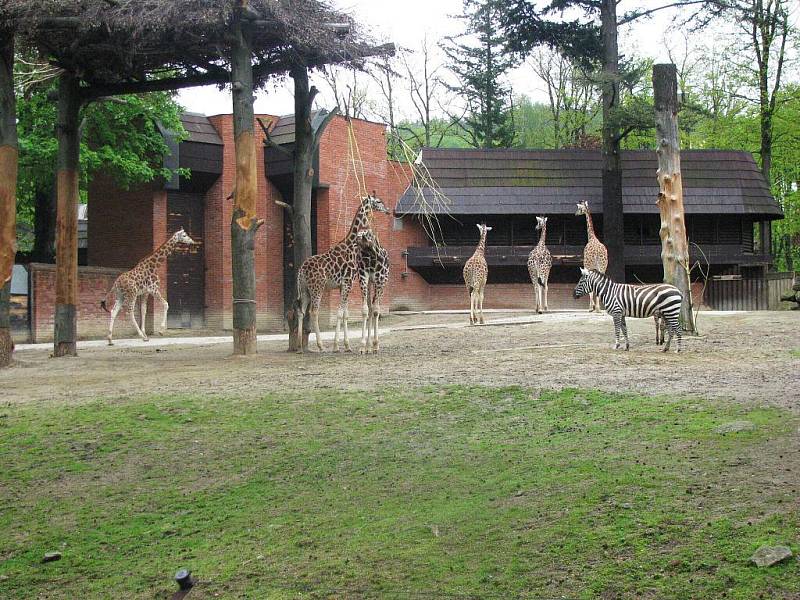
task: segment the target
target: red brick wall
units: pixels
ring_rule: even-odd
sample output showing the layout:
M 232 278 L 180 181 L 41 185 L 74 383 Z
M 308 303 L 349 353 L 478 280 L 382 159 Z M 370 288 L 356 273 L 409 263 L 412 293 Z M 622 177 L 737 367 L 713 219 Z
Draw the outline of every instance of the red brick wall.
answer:
M 100 301 L 105 298 L 115 279 L 122 271 L 117 269 L 98 267 L 78 267 L 78 288 L 77 327 L 79 339 L 85 339 L 91 337 L 105 337 L 110 316 L 100 307 Z M 33 342 L 53 341 L 53 318 L 55 307 L 55 265 L 33 263 L 29 265 L 31 272 L 31 333 Z M 126 311 L 122 311 L 116 319 L 114 333 L 115 337 L 130 337 L 135 335 L 135 330 Z M 114 302 L 113 297 L 106 300 L 110 309 Z

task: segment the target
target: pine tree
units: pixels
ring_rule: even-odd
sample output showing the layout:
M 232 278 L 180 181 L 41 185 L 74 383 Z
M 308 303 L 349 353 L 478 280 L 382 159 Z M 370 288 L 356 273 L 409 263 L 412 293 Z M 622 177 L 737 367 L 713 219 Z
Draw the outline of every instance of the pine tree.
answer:
M 512 146 L 514 142 L 514 131 L 511 90 L 503 82 L 503 77 L 514 64 L 512 57 L 504 51 L 505 42 L 500 26 L 504 11 L 504 3 L 498 0 L 464 0 L 464 14 L 462 18 L 467 22 L 464 34 L 448 38 L 442 47 L 449 61 L 449 68 L 460 82 L 450 87 L 466 100 L 465 114 L 458 119 L 468 142 L 475 147 L 491 148 Z

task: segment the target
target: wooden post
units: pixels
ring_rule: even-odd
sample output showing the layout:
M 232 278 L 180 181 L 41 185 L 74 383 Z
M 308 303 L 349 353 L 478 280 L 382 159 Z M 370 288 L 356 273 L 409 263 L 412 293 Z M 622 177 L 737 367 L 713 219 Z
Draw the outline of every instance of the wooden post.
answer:
M 684 299 L 681 310 L 682 327 L 687 331 L 696 332 L 691 294 L 689 253 L 685 226 L 678 123 L 677 69 L 674 64 L 660 64 L 653 67 L 653 75 L 658 165 L 657 178 L 660 190 L 657 202 L 661 219 L 660 236 L 662 244 L 662 260 L 665 282 L 674 285 L 682 292 Z
M 77 274 L 78 253 L 77 234 L 77 208 L 79 201 L 79 157 L 80 153 L 79 126 L 79 115 L 82 103 L 78 79 L 69 73 L 63 73 L 59 79 L 57 132 L 58 150 L 56 179 L 57 197 L 56 242 L 56 302 L 54 320 L 54 356 L 76 356 L 78 287 Z
M 265 222 L 256 218 L 257 182 L 257 166 L 254 130 L 252 50 L 251 33 L 241 20 L 242 12 L 247 9 L 248 0 L 238 0 L 231 31 L 232 41 L 231 52 L 233 119 L 236 163 L 234 204 L 231 225 L 232 276 L 233 298 L 233 355 L 248 355 L 257 353 L 256 318 L 255 238 L 259 227 Z
M 13 345 L 10 329 L 10 287 L 16 250 L 16 193 L 18 154 L 18 146 L 16 122 L 16 107 L 13 83 L 14 45 L 13 31 L 3 28 L 0 32 L 0 368 L 10 365 L 13 351 Z
M 602 241 L 608 250 L 608 266 L 606 272 L 614 281 L 625 282 L 624 235 L 624 208 L 623 204 L 621 147 L 620 128 L 618 122 L 618 113 L 620 106 L 620 87 L 617 18 L 617 0 L 602 0 L 601 9 L 601 32 L 603 52 L 603 68 L 601 86 L 603 109 L 602 136 L 602 178 L 603 234 Z

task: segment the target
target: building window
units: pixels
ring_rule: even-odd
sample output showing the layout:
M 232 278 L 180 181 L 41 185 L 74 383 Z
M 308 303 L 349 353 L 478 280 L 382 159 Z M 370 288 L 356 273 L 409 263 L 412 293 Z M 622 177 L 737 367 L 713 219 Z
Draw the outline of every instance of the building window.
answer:
M 393 230 L 395 231 L 399 231 L 403 230 L 403 218 L 400 216 L 396 216 L 393 220 Z

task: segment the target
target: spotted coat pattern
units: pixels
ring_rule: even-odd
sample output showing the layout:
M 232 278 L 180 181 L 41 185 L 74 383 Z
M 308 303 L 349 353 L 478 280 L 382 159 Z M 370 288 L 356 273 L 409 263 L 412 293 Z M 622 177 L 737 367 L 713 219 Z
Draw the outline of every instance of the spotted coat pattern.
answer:
M 604 274 L 608 265 L 608 255 L 606 247 L 596 237 L 590 212 L 588 202 L 584 201 L 577 204 L 577 208 L 576 215 L 585 215 L 586 219 L 588 241 L 584 249 L 583 260 L 583 265 L 586 270 L 596 270 Z M 590 312 L 601 312 L 600 301 L 596 294 L 590 293 Z
M 150 294 L 163 305 L 163 317 L 161 325 L 157 332 L 161 336 L 166 329 L 167 315 L 169 305 L 162 295 L 160 289 L 160 281 L 158 272 L 161 265 L 179 246 L 190 246 L 198 244 L 181 228 L 172 235 L 169 240 L 150 255 L 141 260 L 135 267 L 119 276 L 115 281 L 112 287 L 101 302 L 101 307 L 107 311 L 106 300 L 110 295 L 114 295 L 115 301 L 110 313 L 110 319 L 107 339 L 109 345 L 113 345 L 113 329 L 115 320 L 121 309 L 127 308 L 132 322 L 143 342 L 150 340 L 144 331 L 148 297 Z M 135 312 L 137 303 L 141 303 L 141 328 L 137 322 Z
M 484 323 L 483 310 L 483 303 L 485 288 L 488 276 L 488 266 L 485 257 L 485 250 L 487 233 L 492 229 L 484 224 L 477 224 L 480 233 L 480 237 L 478 245 L 472 257 L 466 261 L 463 270 L 463 277 L 470 296 L 470 325 Z
M 546 245 L 546 229 L 547 217 L 537 216 L 537 224 L 536 229 L 541 231 L 539 241 L 529 255 L 527 263 L 529 274 L 533 285 L 536 298 L 536 308 L 537 312 L 548 311 L 548 284 L 549 274 L 552 267 L 552 256 Z

